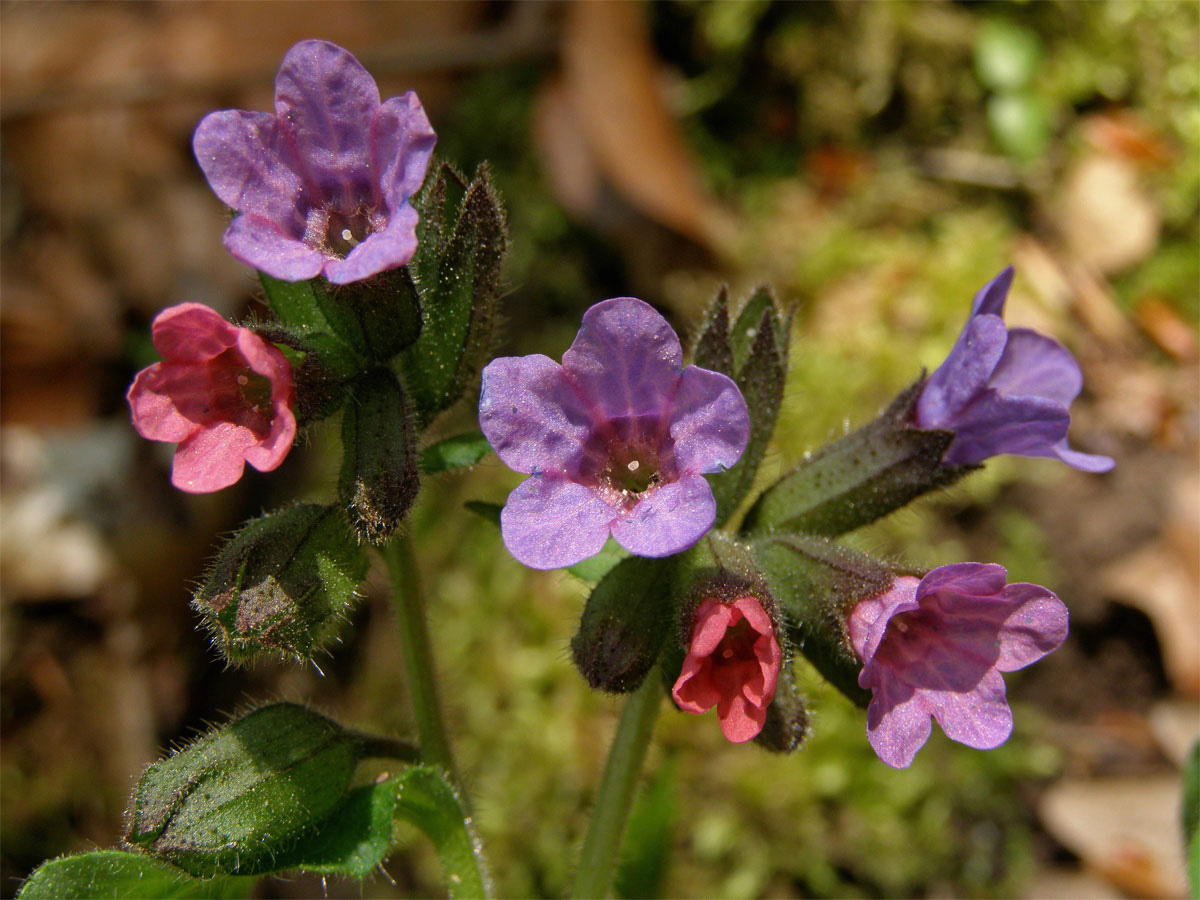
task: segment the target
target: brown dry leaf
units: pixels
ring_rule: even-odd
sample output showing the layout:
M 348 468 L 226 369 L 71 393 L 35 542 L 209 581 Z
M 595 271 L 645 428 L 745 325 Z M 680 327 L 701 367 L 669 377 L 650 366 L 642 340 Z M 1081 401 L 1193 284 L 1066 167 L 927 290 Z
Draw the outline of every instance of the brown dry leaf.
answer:
M 696 161 L 662 97 L 656 61 L 638 3 L 580 0 L 566 7 L 563 42 L 564 84 L 575 114 L 603 173 L 621 195 L 644 214 L 721 255 L 731 246 L 736 231 L 733 218 L 703 188 Z
M 534 116 L 534 139 L 544 170 L 556 197 L 567 212 L 580 219 L 587 219 L 595 213 L 601 201 L 602 189 L 602 176 L 562 79 L 553 77 L 541 85 L 535 101 Z
M 1196 334 L 1191 325 L 1183 319 L 1173 307 L 1159 296 L 1147 296 L 1139 300 L 1135 309 L 1135 317 L 1142 330 L 1165 352 L 1180 362 L 1196 362 L 1198 352 Z
M 1188 895 L 1178 815 L 1180 787 L 1179 776 L 1171 775 L 1064 780 L 1049 788 L 1038 807 L 1041 819 L 1051 834 L 1095 871 L 1102 874 L 1123 892 L 1142 898 L 1181 898 Z
M 1156 203 L 1141 184 L 1137 167 L 1134 163 L 1119 157 L 1096 153 L 1082 159 L 1069 170 L 1050 205 L 1052 216 L 1071 250 L 1084 263 L 1107 275 L 1123 271 L 1143 260 L 1157 247 L 1161 226 L 1161 214 Z
M 1172 503 L 1164 518 L 1162 538 L 1114 562 L 1105 569 L 1103 578 L 1113 592 L 1141 610 L 1152 620 L 1163 652 L 1164 666 L 1173 686 L 1179 693 L 1200 698 L 1200 575 L 1197 555 L 1200 551 L 1200 477 L 1193 474 L 1183 478 L 1171 495 Z

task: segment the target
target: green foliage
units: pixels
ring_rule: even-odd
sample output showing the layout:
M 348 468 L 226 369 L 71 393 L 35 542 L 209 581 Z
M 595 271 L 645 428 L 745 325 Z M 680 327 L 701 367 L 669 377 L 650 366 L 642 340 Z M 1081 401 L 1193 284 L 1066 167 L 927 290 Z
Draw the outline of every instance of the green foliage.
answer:
M 294 870 L 364 879 L 377 869 L 394 847 L 394 822 L 404 819 L 420 829 L 432 842 L 440 862 L 448 891 L 451 898 L 475 898 L 488 896 L 488 878 L 477 862 L 476 840 L 463 809 L 462 802 L 441 771 L 429 766 L 411 766 L 399 774 L 350 791 L 338 809 L 315 830 L 273 861 L 276 872 Z
M 358 586 L 366 574 L 368 563 L 364 550 L 357 543 L 338 507 L 303 504 L 253 520 L 244 526 L 220 549 L 193 601 L 218 650 L 232 663 L 242 663 L 264 652 L 308 658 L 331 638 L 338 622 L 355 599 Z
M 413 400 L 420 425 L 424 425 L 461 398 L 487 358 L 500 292 L 501 266 L 508 243 L 506 218 L 487 167 L 481 165 L 469 185 L 450 165 L 443 164 L 417 201 L 421 218 L 420 244 L 409 270 L 421 299 L 423 321 L 420 338 L 401 357 L 405 381 Z M 447 195 L 455 189 L 466 191 L 455 216 Z
M 103 850 L 49 860 L 35 870 L 16 894 L 22 900 L 67 900 L 71 898 L 116 897 L 128 900 L 240 900 L 250 894 L 255 878 L 223 876 L 199 879 L 168 863 L 148 855 L 115 850 Z
M 1181 821 L 1187 864 L 1188 876 L 1193 897 L 1200 895 L 1200 740 L 1193 744 L 1184 772 L 1181 808 Z
M 626 828 L 622 844 L 621 858 L 614 882 L 616 896 L 629 900 L 667 896 L 666 876 L 670 860 L 677 817 L 676 795 L 678 787 L 677 766 L 669 761 L 659 769 L 648 786 L 635 800 Z
M 341 433 L 344 453 L 338 484 L 339 498 L 359 539 L 374 544 L 384 542 L 399 525 L 417 497 L 420 485 L 415 428 L 408 398 L 393 372 L 387 369 L 375 369 L 355 380 L 344 410 Z
M 303 706 L 279 702 L 257 709 L 207 734 L 167 758 L 151 765 L 137 784 L 131 804 L 126 839 L 133 846 L 143 848 L 197 876 L 262 874 L 277 869 L 276 858 L 341 804 L 365 746 L 362 738 Z
M 419 466 L 422 473 L 431 474 L 462 468 L 468 468 L 479 462 L 492 452 L 492 448 L 481 432 L 475 431 L 444 439 L 425 448 L 420 454 Z
M 941 465 L 941 456 L 953 438 L 953 432 L 918 430 L 908 423 L 911 409 L 919 394 L 923 379 L 901 393 L 889 408 L 874 421 L 813 454 L 762 493 L 747 514 L 742 530 L 753 535 L 774 529 L 833 536 L 854 530 L 902 507 L 922 494 L 951 485 L 974 467 Z

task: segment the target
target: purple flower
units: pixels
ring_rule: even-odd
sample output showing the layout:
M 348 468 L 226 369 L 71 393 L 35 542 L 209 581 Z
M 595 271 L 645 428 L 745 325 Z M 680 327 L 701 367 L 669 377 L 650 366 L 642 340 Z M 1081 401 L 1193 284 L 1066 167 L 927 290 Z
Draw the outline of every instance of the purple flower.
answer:
M 1074 468 L 1090 472 L 1104 472 L 1115 466 L 1112 458 L 1076 452 L 1068 447 L 1069 406 L 1083 386 L 1080 368 L 1070 353 L 1060 343 L 1026 328 L 1007 329 L 1002 318 L 1003 307 L 1014 273 L 1009 266 L 975 295 L 971 315 L 947 359 L 928 379 L 914 409 L 915 424 L 920 428 L 953 430 L 956 435 L 942 458 L 946 465 L 970 465 L 1000 454 L 1058 458 Z
M 736 383 L 723 374 L 693 366 L 683 367 L 680 341 L 663 317 L 641 299 L 615 298 L 596 304 L 585 313 L 580 331 L 559 365 L 544 355 L 497 358 L 483 370 L 479 417 L 483 432 L 506 466 L 532 475 L 511 493 L 501 516 L 503 542 L 519 561 L 538 570 L 568 566 L 598 553 L 610 534 L 625 548 L 639 556 L 662 557 L 684 550 L 706 533 L 715 519 L 715 500 L 704 475 L 735 465 L 749 440 L 749 415 Z
M 415 251 L 417 214 L 408 201 L 422 185 L 436 138 L 417 96 L 412 91 L 382 103 L 374 80 L 349 51 L 324 41 L 310 40 L 298 43 L 287 52 L 275 81 L 275 113 L 228 110 L 211 113 L 199 124 L 193 139 L 194 152 L 212 189 L 223 202 L 241 213 L 224 233 L 224 245 L 236 258 L 276 278 L 297 282 L 321 275 L 338 284 L 354 282 L 409 263 Z
M 1068 631 L 1068 610 L 1056 595 L 1046 588 L 1028 583 L 1006 584 L 1006 570 L 997 564 L 961 563 L 939 567 L 922 578 L 898 576 L 888 591 L 857 603 L 848 621 L 851 644 L 864 665 L 858 679 L 860 686 L 874 692 L 868 709 L 867 730 L 870 743 L 881 760 L 896 768 L 907 767 L 930 735 L 932 715 L 949 738 L 977 749 L 993 749 L 1008 739 L 1013 725 L 1001 673 L 1021 669 L 1060 647 Z

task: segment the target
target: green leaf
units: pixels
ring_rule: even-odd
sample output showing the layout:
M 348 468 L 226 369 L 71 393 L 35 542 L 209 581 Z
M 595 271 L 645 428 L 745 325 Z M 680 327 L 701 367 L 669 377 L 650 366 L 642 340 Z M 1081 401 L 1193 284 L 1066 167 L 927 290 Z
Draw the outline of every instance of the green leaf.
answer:
M 483 897 L 487 895 L 488 878 L 479 861 L 477 844 L 458 797 L 439 770 L 428 766 L 415 766 L 385 780 L 352 790 L 340 808 L 315 831 L 277 859 L 276 870 L 300 870 L 313 873 L 342 875 L 360 879 L 367 877 L 383 862 L 394 846 L 393 822 L 401 818 L 416 826 L 430 838 L 439 857 L 450 896 L 456 898 Z
M 504 505 L 502 504 L 485 501 L 471 500 L 464 503 L 465 508 L 486 520 L 491 522 L 499 527 L 501 519 L 501 515 Z
M 1008 155 L 1021 160 L 1033 160 L 1045 154 L 1053 136 L 1053 111 L 1047 99 L 1040 95 L 1024 92 L 996 94 L 988 99 L 986 107 L 987 121 L 993 137 L 1002 150 Z
M 696 366 L 723 373 L 732 377 L 735 373 L 732 348 L 730 342 L 730 327 L 727 296 L 727 289 L 722 286 L 707 314 L 701 331 L 697 339 L 693 353 L 693 361 Z
M 778 329 L 781 325 L 774 299 L 769 289 L 764 286 L 756 288 L 741 310 L 730 332 L 730 341 L 733 355 L 734 371 L 739 371 L 747 364 L 752 348 L 759 336 L 759 327 L 765 315 L 769 315 L 772 323 Z M 786 346 L 786 336 L 777 331 L 775 344 Z
M 381 272 L 364 281 L 343 285 L 319 283 L 317 288 L 322 310 L 331 321 L 344 323 L 341 327 L 344 339 L 353 344 L 362 355 L 378 362 L 386 362 L 415 343 L 422 329 L 422 302 L 408 266 Z
M 793 643 L 821 675 L 857 704 L 865 707 L 871 696 L 858 685 L 857 679 L 862 666 L 849 643 L 846 620 L 853 605 L 860 599 L 881 593 L 891 585 L 894 575 L 886 566 L 862 554 L 817 536 L 778 534 L 764 537 L 751 542 L 752 552 L 775 600 L 788 614 L 794 626 Z
M 304 503 L 249 522 L 221 547 L 192 603 L 221 653 L 232 663 L 242 663 L 264 652 L 307 659 L 330 639 L 356 597 L 357 588 L 366 575 L 368 564 L 367 556 L 350 531 L 341 509 Z
M 594 588 L 583 611 L 579 628 L 571 643 L 573 661 L 591 687 L 617 693 L 631 692 L 639 686 L 654 663 L 668 631 L 673 607 L 670 591 L 676 562 L 670 557 L 662 559 L 631 556 L 615 565 Z
M 923 379 L 904 391 L 878 419 L 816 452 L 764 491 L 747 513 L 741 532 L 753 535 L 778 530 L 833 536 L 861 527 L 901 507 L 922 494 L 952 484 L 976 466 L 942 466 L 941 457 L 953 438 L 953 432 L 917 430 L 907 420 L 923 384 Z
M 128 843 L 146 849 L 195 875 L 260 874 L 276 870 L 278 856 L 342 804 L 359 759 L 369 751 L 363 737 L 300 705 L 279 702 L 258 709 L 206 734 L 169 757 L 149 766 L 136 787 L 128 816 Z
M 405 382 L 411 392 L 422 427 L 454 403 L 466 392 L 488 355 L 500 288 L 501 265 L 508 243 L 505 215 L 486 167 L 481 165 L 465 193 L 452 230 L 446 233 L 446 186 L 462 179 L 445 165 L 421 203 L 424 226 L 417 254 L 408 268 L 421 298 L 423 320 L 420 339 L 402 355 Z
M 257 879 L 253 877 L 231 877 L 197 878 L 168 863 L 145 854 L 113 850 L 102 850 L 49 860 L 35 870 L 17 893 L 19 900 L 66 900 L 70 898 L 91 898 L 114 897 L 136 900 L 239 900 L 248 896 Z
M 473 466 L 492 452 L 492 448 L 481 432 L 476 431 L 447 438 L 431 445 L 420 453 L 420 468 L 423 473 L 430 474 Z
M 355 381 L 344 409 L 341 432 L 344 452 L 338 485 L 339 497 L 346 510 L 348 518 L 359 539 L 377 545 L 386 541 L 401 522 L 418 495 L 420 484 L 416 446 L 416 433 L 408 397 L 393 372 L 386 369 L 375 369 Z
M 770 442 L 782 401 L 787 370 L 787 346 L 777 343 L 776 313 L 773 307 L 765 308 L 754 331 L 755 336 L 744 365 L 739 369 L 735 380 L 746 402 L 750 418 L 750 434 L 747 446 L 737 464 L 727 471 L 707 476 L 717 502 L 716 526 L 723 525 L 752 487 L 758 468 Z

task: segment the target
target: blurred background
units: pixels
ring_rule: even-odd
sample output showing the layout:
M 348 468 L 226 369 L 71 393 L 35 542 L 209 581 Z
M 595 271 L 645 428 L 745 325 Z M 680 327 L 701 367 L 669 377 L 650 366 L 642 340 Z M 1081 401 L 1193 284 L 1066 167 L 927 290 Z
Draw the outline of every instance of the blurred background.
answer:
M 1200 314 L 1200 7 L 1193 2 L 885 3 L 812 2 L 466 3 L 7 3 L 0 5 L 2 482 L 0 509 L 2 808 L 0 891 L 7 897 L 43 858 L 117 843 L 127 794 L 146 763 L 251 701 L 306 700 L 353 726 L 412 735 L 394 625 L 378 572 L 321 671 L 276 662 L 226 670 L 197 627 L 188 597 L 218 536 L 248 517 L 298 497 L 331 497 L 337 476 L 327 427 L 314 429 L 280 470 L 211 496 L 187 496 L 169 487 L 170 446 L 137 439 L 122 395 L 136 370 L 152 361 L 148 323 L 160 308 L 191 300 L 243 317 L 261 304 L 252 274 L 220 246 L 228 213 L 208 190 L 189 150 L 192 128 L 214 108 L 271 109 L 275 68 L 291 43 L 315 36 L 347 46 L 374 73 L 385 97 L 416 88 L 439 134 L 439 153 L 468 171 L 488 159 L 508 205 L 513 238 L 499 353 L 563 352 L 589 304 L 632 293 L 657 305 L 686 334 L 722 282 L 739 298 L 764 281 L 797 309 L 787 401 L 763 479 L 870 416 L 951 346 L 977 289 L 1009 262 L 1018 270 L 1007 318 L 1055 336 L 1073 350 L 1085 372 L 1085 393 L 1074 406 L 1073 445 L 1118 459 L 1114 473 L 1089 477 L 1052 462 L 998 458 L 965 484 L 853 536 L 862 548 L 925 565 L 981 559 L 1056 590 L 1072 609 L 1072 635 L 1061 651 L 1008 680 L 1018 723 L 1012 740 L 994 752 L 969 751 L 936 733 L 908 771 L 888 770 L 868 749 L 862 713 L 805 673 L 815 726 L 807 746 L 787 758 L 725 743 L 714 721 L 663 710 L 617 886 L 620 896 L 801 897 L 949 896 L 1184 897 L 1178 768 L 1200 725 L 1200 473 L 1197 466 L 1197 319 Z M 501 501 L 519 479 L 492 458 L 468 474 L 429 480 L 413 520 L 451 728 L 503 896 L 559 896 L 567 890 L 620 702 L 586 690 L 566 651 L 588 589 L 565 572 L 529 572 L 505 554 L 495 528 L 461 508 L 466 499 Z M 265 880 L 256 897 L 442 896 L 438 866 L 425 842 L 406 831 L 402 848 L 367 885 Z M 444 435 L 473 427 L 469 402 L 441 423 Z

